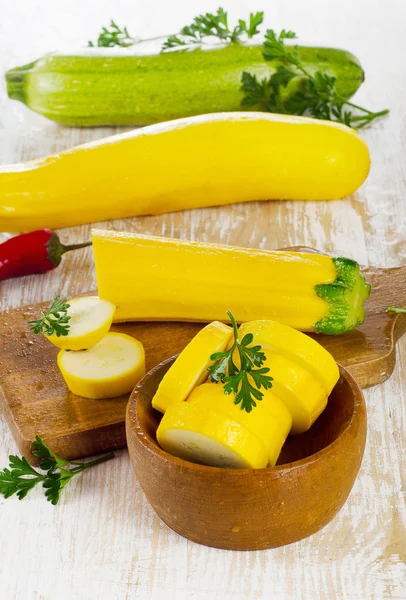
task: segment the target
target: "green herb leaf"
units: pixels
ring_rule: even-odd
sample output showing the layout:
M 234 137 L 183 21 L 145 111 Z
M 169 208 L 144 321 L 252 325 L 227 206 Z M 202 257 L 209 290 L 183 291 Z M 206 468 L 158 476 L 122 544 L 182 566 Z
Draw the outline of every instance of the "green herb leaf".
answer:
M 283 66 L 279 66 L 276 72 L 268 79 L 259 80 L 256 76 L 246 72 L 242 73 L 242 85 L 241 89 L 246 93 L 242 101 L 242 106 L 257 106 L 268 112 L 283 114 L 291 114 L 286 103 L 286 88 L 290 81 L 296 77 L 296 75 Z M 295 114 L 302 114 L 302 112 L 295 112 Z
M 270 29 L 266 32 L 263 47 L 263 55 L 266 61 L 276 61 L 276 72 L 269 77 L 259 80 L 255 75 L 244 72 L 241 79 L 241 90 L 245 93 L 242 102 L 243 106 L 257 107 L 268 112 L 284 114 L 307 115 L 315 118 L 339 122 L 354 128 L 359 129 L 367 125 L 377 118 L 386 115 L 389 111 L 385 110 L 374 113 L 347 100 L 336 92 L 335 78 L 326 73 L 319 71 L 313 75 L 306 69 L 301 61 L 297 46 L 286 46 L 285 40 L 295 39 L 296 35 L 293 31 L 283 30 L 277 35 L 274 30 Z M 295 85 L 291 85 L 291 81 L 295 81 Z
M 238 338 L 238 328 L 233 313 L 226 311 L 232 323 L 234 335 L 234 343 L 228 351 L 214 353 L 210 358 L 214 364 L 208 367 L 210 381 L 217 383 L 220 382 L 224 384 L 224 394 L 234 393 L 235 397 L 234 401 L 236 405 L 241 404 L 241 409 L 250 412 L 257 402 L 262 400 L 263 394 L 259 388 L 271 389 L 273 378 L 268 375 L 270 369 L 262 366 L 266 358 L 259 345 L 250 346 L 254 339 L 251 333 L 246 334 L 240 342 Z M 240 360 L 240 368 L 236 367 L 233 357 L 236 350 Z
M 66 300 L 62 300 L 58 295 L 52 303 L 48 311 L 42 312 L 42 317 L 37 320 L 29 321 L 30 328 L 35 334 L 44 333 L 49 336 L 55 333 L 57 337 L 68 335 L 70 327 L 68 323 L 71 318 L 67 313 L 68 309 L 70 306 Z
M 32 443 L 33 449 L 33 455 L 42 458 L 39 468 L 46 473 L 41 473 L 32 467 L 24 456 L 20 458 L 13 455 L 9 455 L 9 467 L 0 472 L 0 492 L 7 499 L 15 493 L 21 501 L 37 484 L 41 482 L 46 491 L 45 496 L 54 505 L 58 503 L 62 490 L 74 476 L 91 467 L 114 458 L 114 453 L 107 454 L 87 463 L 69 462 L 53 453 L 38 435 Z M 67 464 L 72 468 L 64 468 Z
M 250 13 L 249 19 L 249 23 L 248 28 L 243 20 L 245 26 L 245 30 L 249 39 L 260 33 L 259 30 L 259 26 L 263 23 L 264 17 L 264 11 L 254 13 Z
M 15 493 L 21 501 L 39 482 L 43 481 L 44 477 L 33 468 L 29 464 L 25 457 L 20 458 L 14 455 L 9 455 L 9 469 L 7 468 L 0 472 L 0 493 L 4 495 L 7 499 Z
M 292 64 L 297 66 L 300 64 L 300 60 L 298 56 L 298 52 L 296 46 L 292 52 L 289 52 L 285 45 L 284 40 L 287 39 L 294 39 L 298 36 L 292 31 L 282 30 L 278 36 L 273 29 L 268 29 L 265 35 L 263 47 L 263 55 L 265 59 L 269 61 L 277 59 L 287 64 Z
M 180 36 L 174 35 L 170 35 L 164 43 L 162 47 L 162 51 L 169 49 L 174 48 L 181 46 L 187 46 L 188 44 L 183 40 L 178 37 Z
M 162 51 L 176 48 L 181 49 L 187 46 L 198 44 L 202 44 L 205 38 L 210 37 L 215 37 L 222 42 L 227 43 L 238 43 L 244 35 L 248 38 L 252 38 L 259 33 L 259 26 L 263 23 L 264 13 L 262 12 L 250 13 L 248 24 L 245 20 L 239 19 L 237 25 L 230 29 L 228 22 L 228 14 L 223 8 L 219 8 L 216 13 L 207 13 L 197 16 L 190 25 L 184 26 L 177 35 L 172 35 L 167 38 L 162 47 Z
M 69 482 L 76 473 L 76 472 L 63 469 L 62 468 L 58 474 L 52 471 L 48 473 L 46 478 L 43 483 L 43 486 L 46 490 L 45 495 L 48 501 L 50 501 L 53 505 L 57 504 L 60 498 L 60 495 L 63 489 Z
M 38 435 L 32 443 L 33 455 L 42 459 L 39 467 L 43 470 L 49 471 L 57 469 L 69 464 L 69 461 L 61 458 L 54 454 Z
M 124 47 L 128 47 L 135 44 L 138 41 L 131 37 L 126 26 L 122 29 L 116 24 L 114 20 L 111 20 L 109 28 L 103 26 L 97 40 L 95 44 L 91 41 L 88 42 L 88 47 L 113 47 L 117 46 Z

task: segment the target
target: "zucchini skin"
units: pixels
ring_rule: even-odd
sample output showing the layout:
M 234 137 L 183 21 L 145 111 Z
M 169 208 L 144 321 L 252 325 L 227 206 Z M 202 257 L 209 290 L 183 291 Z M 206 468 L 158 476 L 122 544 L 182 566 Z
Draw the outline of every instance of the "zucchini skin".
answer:
M 99 55 L 75 55 L 49 54 L 27 65 L 12 69 L 6 73 L 7 88 L 9 97 L 22 102 L 33 111 L 64 125 L 75 126 L 146 125 L 178 118 L 213 112 L 237 111 L 241 109 L 242 93 L 240 89 L 242 71 L 248 71 L 262 77 L 269 77 L 275 70 L 277 63 L 264 62 L 261 45 L 249 45 L 231 44 L 220 49 L 184 51 L 142 56 L 110 56 L 104 52 Z M 304 64 L 312 73 L 320 69 L 337 78 L 337 90 L 345 97 L 351 97 L 357 90 L 365 77 L 358 60 L 350 53 L 339 49 L 310 47 L 299 47 L 299 53 Z

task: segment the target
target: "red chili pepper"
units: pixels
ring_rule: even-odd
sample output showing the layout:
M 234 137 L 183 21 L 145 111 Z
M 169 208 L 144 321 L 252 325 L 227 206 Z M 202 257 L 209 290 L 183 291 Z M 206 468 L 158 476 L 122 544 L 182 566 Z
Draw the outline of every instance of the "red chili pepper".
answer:
M 57 234 L 48 229 L 44 229 L 16 236 L 8 240 L 0 245 L 0 281 L 11 278 L 33 274 L 46 272 L 54 269 L 60 264 L 63 254 L 71 250 L 82 248 L 91 245 L 91 242 L 77 244 L 66 246 L 61 243 Z

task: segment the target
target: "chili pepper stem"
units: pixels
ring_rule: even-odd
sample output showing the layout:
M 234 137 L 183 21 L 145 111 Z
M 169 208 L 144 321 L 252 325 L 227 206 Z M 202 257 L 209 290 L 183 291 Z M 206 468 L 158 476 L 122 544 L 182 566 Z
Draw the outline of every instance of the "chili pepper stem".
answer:
M 90 246 L 92 245 L 92 242 L 90 241 L 88 242 L 81 243 L 77 244 L 67 245 L 62 245 L 62 254 L 72 250 L 78 249 Z
M 57 234 L 53 233 L 52 234 L 47 244 L 48 258 L 54 265 L 56 267 L 60 264 L 62 257 L 65 253 L 69 251 L 86 247 L 91 245 L 93 243 L 90 241 L 78 244 L 66 245 L 61 243 Z

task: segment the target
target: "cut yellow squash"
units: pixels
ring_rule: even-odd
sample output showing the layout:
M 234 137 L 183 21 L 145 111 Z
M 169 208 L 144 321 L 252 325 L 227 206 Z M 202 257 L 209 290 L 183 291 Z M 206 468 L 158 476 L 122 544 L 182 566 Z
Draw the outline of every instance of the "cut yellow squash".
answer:
M 177 457 L 190 461 L 217 467 L 240 468 L 262 468 L 267 466 L 269 457 L 267 446 L 261 442 L 259 438 L 237 422 L 211 408 L 206 408 L 192 402 L 184 402 L 169 406 L 162 418 L 157 430 L 157 440 L 161 447 L 169 453 Z
M 183 350 L 163 378 L 152 401 L 152 406 L 157 410 L 164 413 L 169 405 L 185 401 L 192 389 L 200 384 L 208 378 L 208 367 L 211 363 L 210 357 L 213 353 L 223 351 L 226 347 L 232 335 L 232 329 L 219 322 L 213 322 L 202 329 Z
M 68 301 L 69 307 L 66 314 L 70 317 L 68 324 L 69 330 L 67 336 L 58 336 L 54 333 L 51 335 L 44 334 L 47 339 L 60 349 L 73 350 L 82 350 L 90 348 L 96 344 L 106 335 L 110 328 L 116 308 L 114 304 L 106 300 L 102 300 L 97 296 L 89 296 L 87 297 L 75 298 Z
M 287 358 L 279 354 L 267 350 L 266 355 L 267 359 L 263 365 L 270 369 L 270 375 L 273 377 L 272 388 L 273 393 L 281 399 L 286 405 L 292 416 L 292 425 L 291 434 L 297 434 L 308 430 L 327 405 L 328 395 L 321 383 L 312 373 L 293 360 Z
M 224 319 L 227 310 L 231 310 L 238 322 L 257 320 L 274 320 L 303 331 L 314 331 L 327 334 L 340 334 L 353 329 L 364 320 L 363 302 L 369 296 L 370 286 L 365 281 L 356 262 L 345 258 L 333 258 L 324 255 L 279 251 L 266 251 L 164 238 L 149 237 L 131 233 L 93 230 L 93 242 L 99 295 L 117 305 L 115 321 L 146 320 L 187 321 L 207 322 Z
M 267 357 L 271 360 L 270 352 L 286 357 L 308 371 L 321 383 L 328 396 L 339 379 L 339 370 L 336 362 L 331 354 L 320 344 L 308 336 L 292 328 L 275 321 L 263 320 L 243 323 L 238 329 L 240 340 L 248 333 L 252 333 L 256 344 L 260 344 Z
M 308 430 L 326 407 L 329 396 L 339 378 L 339 369 L 332 355 L 317 342 L 304 334 L 289 327 L 273 321 L 253 321 L 242 324 L 238 331 L 240 340 L 248 333 L 252 333 L 254 337 L 254 343 L 260 345 L 266 356 L 264 366 L 270 369 L 269 375 L 273 376 L 272 393 L 284 402 L 292 417 L 292 423 L 291 434 L 297 434 Z M 237 354 L 234 361 L 238 364 Z
M 244 427 L 257 437 L 268 448 L 268 466 L 274 466 L 278 458 L 283 445 L 290 431 L 292 423 L 292 417 L 286 405 L 270 390 L 260 390 L 265 394 L 249 414 L 239 406 L 235 405 L 233 395 L 225 395 L 223 384 L 205 383 L 195 388 L 188 398 L 187 403 L 194 403 L 202 408 L 218 412 L 235 421 Z
M 344 197 L 354 192 L 364 181 L 368 174 L 370 163 L 368 148 L 355 131 L 341 124 L 302 117 L 252 112 L 201 115 L 162 123 L 86 144 L 39 160 L 2 167 L 0 171 L 0 231 L 28 231 L 46 227 L 58 228 L 98 221 L 248 201 L 276 199 L 301 200 L 330 200 Z
M 110 332 L 94 346 L 86 350 L 76 352 L 65 350 L 61 350 L 58 355 L 58 364 L 69 390 L 77 395 L 93 399 L 100 399 L 116 397 L 129 393 L 145 374 L 145 358 L 143 345 L 138 341 L 125 334 Z
M 253 336 L 252 344 L 261 348 L 265 355 L 263 366 L 269 368 L 269 375 L 273 378 L 271 389 L 261 389 L 262 397 L 249 413 L 236 403 L 233 393 L 225 395 L 223 383 L 197 383 L 207 376 L 208 362 L 199 361 L 200 371 L 193 368 L 193 343 L 199 335 L 187 346 L 185 354 L 188 360 L 176 369 L 177 360 L 165 376 L 171 376 L 169 385 L 171 403 L 165 405 L 166 411 L 157 432 L 157 440 L 163 448 L 175 456 L 209 465 L 243 468 L 249 466 L 259 469 L 258 448 L 265 448 L 267 453 L 267 465 L 275 466 L 288 433 L 298 434 L 308 430 L 326 407 L 328 397 L 339 377 L 339 370 L 332 356 L 319 344 L 304 334 L 277 322 L 263 320 L 244 323 L 237 332 L 240 340 L 248 334 Z M 240 362 L 239 353 L 236 349 L 233 360 L 238 369 Z M 215 322 L 200 332 L 210 331 L 210 327 L 220 325 Z M 200 343 L 195 347 L 202 352 L 205 344 Z M 189 394 L 184 393 L 186 380 Z M 176 384 L 177 379 L 180 383 L 178 395 Z

